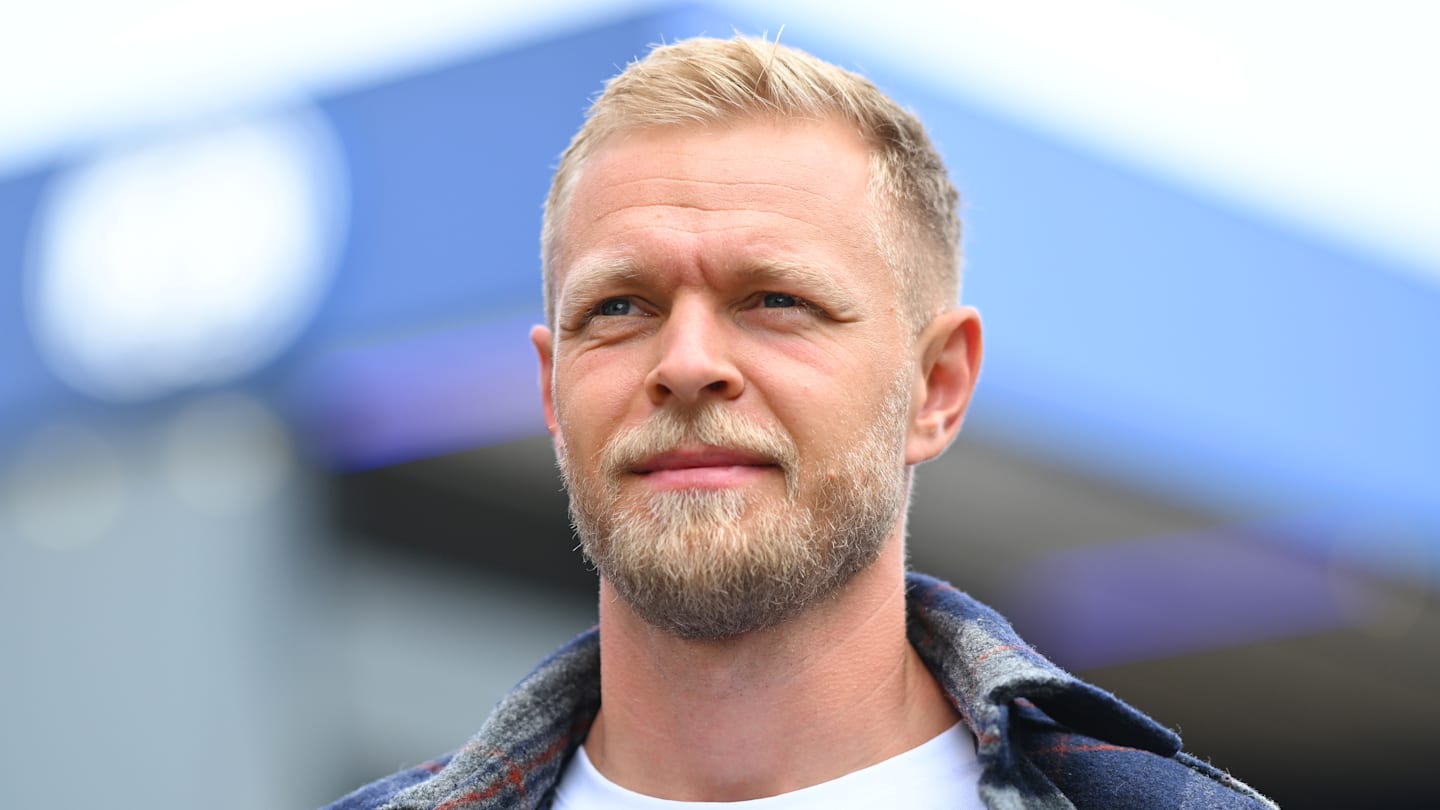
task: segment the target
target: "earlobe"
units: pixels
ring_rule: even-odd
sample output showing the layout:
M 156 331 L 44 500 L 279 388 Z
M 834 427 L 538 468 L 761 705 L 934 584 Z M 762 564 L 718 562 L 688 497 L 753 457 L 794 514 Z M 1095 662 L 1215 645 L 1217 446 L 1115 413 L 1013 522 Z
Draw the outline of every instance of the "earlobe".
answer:
M 539 382 L 544 416 L 547 427 L 552 436 L 558 436 L 558 424 L 555 413 L 553 393 L 553 336 L 550 330 L 542 325 L 536 325 L 531 329 L 530 336 L 537 353 L 539 362 Z
M 978 312 L 970 307 L 958 307 L 937 317 L 922 333 L 916 344 L 919 364 L 914 390 L 913 410 L 909 424 L 906 446 L 906 464 L 915 464 L 937 458 L 958 434 L 973 394 L 982 358 L 982 331 Z

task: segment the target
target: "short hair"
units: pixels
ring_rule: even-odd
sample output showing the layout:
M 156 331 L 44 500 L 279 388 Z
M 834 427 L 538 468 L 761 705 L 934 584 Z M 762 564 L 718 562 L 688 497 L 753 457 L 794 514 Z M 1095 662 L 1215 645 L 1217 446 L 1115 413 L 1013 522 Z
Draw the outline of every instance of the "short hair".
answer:
M 721 125 L 758 118 L 832 120 L 851 125 L 871 148 L 869 189 L 875 212 L 872 223 L 879 253 L 893 274 L 913 331 L 917 333 L 939 312 L 953 305 L 958 295 L 960 272 L 958 193 L 918 117 L 899 106 L 868 79 L 776 41 L 737 35 L 729 39 L 698 37 L 656 47 L 611 79 L 589 109 L 584 123 L 560 158 L 545 205 L 542 233 L 542 268 L 547 322 L 554 326 L 557 264 L 560 259 L 563 221 L 569 200 L 588 159 L 611 137 L 631 130 L 692 125 Z

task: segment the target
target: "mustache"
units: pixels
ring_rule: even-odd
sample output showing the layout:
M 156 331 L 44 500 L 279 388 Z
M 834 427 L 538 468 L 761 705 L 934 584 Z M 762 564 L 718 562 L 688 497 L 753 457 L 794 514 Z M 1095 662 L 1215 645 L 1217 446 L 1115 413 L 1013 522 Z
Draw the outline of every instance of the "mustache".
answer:
M 661 410 L 645 422 L 619 431 L 602 449 L 600 455 L 601 468 L 612 479 L 624 474 L 646 459 L 687 446 L 704 445 L 751 453 L 777 465 L 785 475 L 788 489 L 793 490 L 798 466 L 798 451 L 794 441 L 786 431 L 773 424 L 763 424 L 718 405 L 711 404 L 687 411 Z

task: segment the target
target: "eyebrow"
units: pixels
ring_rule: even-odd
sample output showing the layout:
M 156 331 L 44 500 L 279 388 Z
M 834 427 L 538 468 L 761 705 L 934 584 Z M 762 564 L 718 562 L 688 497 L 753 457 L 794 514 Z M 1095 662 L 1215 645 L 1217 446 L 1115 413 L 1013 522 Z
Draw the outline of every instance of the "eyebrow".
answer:
M 618 286 L 628 286 L 640 283 L 645 275 L 631 259 L 622 257 L 596 260 L 571 270 L 559 293 L 561 306 L 558 312 L 558 324 L 569 323 L 576 314 L 574 310 L 576 306 L 588 306 L 599 292 Z
M 859 307 L 859 300 L 850 290 L 835 281 L 832 275 L 810 265 L 783 259 L 750 262 L 734 275 L 742 277 L 746 286 L 764 286 L 771 284 L 815 301 L 838 316 L 852 315 Z M 569 323 L 577 314 L 575 308 L 589 306 L 595 297 L 617 287 L 642 285 L 651 274 L 627 257 L 599 259 L 572 269 L 560 292 L 559 324 Z
M 810 265 L 781 259 L 756 263 L 747 268 L 747 281 L 753 285 L 771 282 L 783 287 L 794 287 L 801 296 L 817 298 L 816 303 L 832 310 L 837 314 L 852 313 L 859 307 L 859 301 L 852 291 L 835 281 L 832 275 Z

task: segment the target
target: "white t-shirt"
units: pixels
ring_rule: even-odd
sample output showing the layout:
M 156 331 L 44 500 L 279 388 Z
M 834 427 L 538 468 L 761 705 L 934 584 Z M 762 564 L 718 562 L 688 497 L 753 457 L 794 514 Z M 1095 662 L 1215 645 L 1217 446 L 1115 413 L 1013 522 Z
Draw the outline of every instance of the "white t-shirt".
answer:
M 877 808 L 905 807 L 910 810 L 984 810 L 978 794 L 979 767 L 973 736 L 961 722 L 915 748 L 868 767 L 816 785 L 775 796 L 735 802 L 697 802 L 665 800 L 633 792 L 608 780 L 592 765 L 582 745 L 563 772 L 557 786 L 555 810 L 715 810 L 722 807 L 737 810 L 803 810 L 873 810 Z

